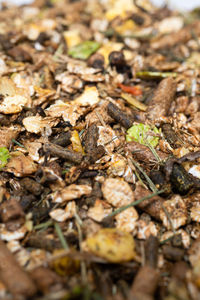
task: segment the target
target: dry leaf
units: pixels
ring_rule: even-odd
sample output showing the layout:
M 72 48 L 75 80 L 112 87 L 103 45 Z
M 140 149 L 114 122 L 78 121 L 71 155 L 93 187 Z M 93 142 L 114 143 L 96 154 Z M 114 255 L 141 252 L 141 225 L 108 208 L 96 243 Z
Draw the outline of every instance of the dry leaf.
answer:
M 36 133 L 36 134 L 40 133 L 44 130 L 45 126 L 46 128 L 50 127 L 50 128 L 55 126 L 58 124 L 59 120 L 55 117 L 47 117 L 43 118 L 40 116 L 31 116 L 23 119 L 23 124 L 27 131 L 29 132 Z
M 115 178 L 109 178 L 107 179 L 106 179 L 102 186 L 102 190 L 104 198 L 112 205 L 115 207 L 120 207 L 129 204 L 134 201 L 134 194 L 131 188 L 128 183 L 121 179 Z
M 72 199 L 77 199 L 84 195 L 88 195 L 91 193 L 92 189 L 89 185 L 80 185 L 72 184 L 59 191 L 55 192 L 52 196 L 53 202 L 57 203 L 61 203 L 67 201 L 74 200 Z
M 5 168 L 5 171 L 9 172 L 14 174 L 15 176 L 20 177 L 32 174 L 36 172 L 37 170 L 37 166 L 29 156 L 25 156 L 23 153 L 16 151 L 18 152 L 11 152 L 10 155 L 11 156 L 10 159 Z

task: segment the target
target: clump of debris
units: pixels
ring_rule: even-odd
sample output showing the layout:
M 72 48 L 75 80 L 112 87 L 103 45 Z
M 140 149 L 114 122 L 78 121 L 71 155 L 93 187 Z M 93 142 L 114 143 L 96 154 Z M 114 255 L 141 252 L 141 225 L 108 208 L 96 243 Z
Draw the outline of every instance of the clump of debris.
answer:
M 148 0 L 138 1 L 109 0 L 105 1 L 37 0 L 33 4 L 17 7 L 4 3 L 0 14 L 0 299 L 15 299 L 66 300 L 77 299 L 94 300 L 115 299 L 153 300 L 200 299 L 200 68 L 200 9 L 184 15 L 166 8 L 154 8 Z

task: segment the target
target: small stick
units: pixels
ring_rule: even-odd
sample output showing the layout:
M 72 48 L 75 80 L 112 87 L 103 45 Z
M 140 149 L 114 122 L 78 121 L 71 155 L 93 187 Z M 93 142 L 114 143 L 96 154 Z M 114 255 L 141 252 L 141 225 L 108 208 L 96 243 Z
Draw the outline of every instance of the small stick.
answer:
M 121 124 L 121 125 L 127 129 L 131 127 L 133 123 L 133 118 L 121 110 L 115 105 L 111 102 L 110 102 L 107 107 L 108 114 L 117 122 Z
M 52 143 L 48 143 L 43 146 L 45 151 L 45 152 L 49 153 L 53 156 L 57 156 L 62 159 L 67 160 L 76 164 L 80 164 L 82 160 L 83 156 L 81 153 L 75 152 L 64 148 L 58 145 L 56 145 Z

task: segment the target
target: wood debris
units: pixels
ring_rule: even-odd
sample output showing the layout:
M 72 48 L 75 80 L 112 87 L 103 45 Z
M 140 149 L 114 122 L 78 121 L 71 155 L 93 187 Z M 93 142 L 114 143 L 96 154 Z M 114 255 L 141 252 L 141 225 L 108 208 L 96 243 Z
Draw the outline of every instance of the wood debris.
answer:
M 157 9 L 150 1 L 114 0 L 103 1 L 36 0 L 29 5 L 14 6 L 4 1 L 0 14 L 0 299 L 7 300 L 100 299 L 133 300 L 196 300 L 200 298 L 200 123 L 200 66 L 199 44 L 200 32 L 199 9 L 186 14 L 170 10 L 167 6 Z

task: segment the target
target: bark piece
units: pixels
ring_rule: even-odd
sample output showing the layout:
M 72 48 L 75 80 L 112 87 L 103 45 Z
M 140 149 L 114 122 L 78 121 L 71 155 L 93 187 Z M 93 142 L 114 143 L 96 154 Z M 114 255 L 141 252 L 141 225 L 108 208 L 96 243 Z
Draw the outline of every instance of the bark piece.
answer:
M 30 247 L 42 249 L 44 249 L 51 252 L 57 249 L 61 248 L 61 244 L 60 241 L 58 241 L 52 238 L 49 238 L 45 235 L 47 234 L 40 233 L 38 234 L 34 233 L 29 236 L 27 242 L 26 240 L 26 244 Z
M 15 230 L 21 226 L 24 222 L 25 220 L 25 216 L 23 210 L 21 206 L 17 201 L 16 199 L 12 198 L 11 199 L 2 203 L 0 207 L 0 213 L 1 219 L 3 223 L 6 223 L 6 227 L 10 230 Z
M 158 259 L 158 251 L 159 245 L 158 238 L 152 235 L 150 235 L 150 237 L 146 240 L 145 247 L 145 259 L 146 265 L 151 266 L 149 267 L 155 268 L 157 267 Z
M 163 253 L 166 259 L 173 261 L 179 261 L 183 259 L 184 254 L 184 250 L 176 247 L 173 247 L 169 245 L 165 245 L 163 248 Z
M 150 215 L 158 220 L 160 220 L 160 211 L 162 210 L 162 206 L 163 200 L 162 198 L 158 196 L 154 196 L 153 198 L 142 201 L 139 205 L 138 203 L 137 207 L 138 207 Z M 151 194 L 151 192 L 140 185 L 137 185 L 135 191 L 134 190 L 135 201 L 136 201 Z
M 20 131 L 20 128 L 19 127 L 15 127 L 13 126 L 9 128 L 5 127 L 1 127 L 0 130 L 0 147 L 5 147 L 9 148 L 10 145 L 12 141 L 12 139 L 16 139 Z
M 167 115 L 170 107 L 175 95 L 176 91 L 176 84 L 173 78 L 169 77 L 164 79 L 159 83 L 159 84 L 155 92 L 153 97 L 150 101 L 147 110 L 147 115 L 148 119 L 153 120 Z
M 8 249 L 4 243 L 4 242 L 0 241 L 0 278 L 14 297 L 21 296 L 23 296 L 27 298 L 33 296 L 36 292 L 36 287 L 34 283 L 27 273 L 24 272 L 17 263 L 14 257 L 10 251 Z
M 131 127 L 133 123 L 134 119 L 134 118 L 122 111 L 115 105 L 111 102 L 110 102 L 107 107 L 108 114 L 117 122 L 121 124 L 121 125 L 127 129 Z
M 194 22 L 193 24 L 179 30 L 178 32 L 172 33 L 169 35 L 165 35 L 157 41 L 153 42 L 152 45 L 153 49 L 157 49 L 166 48 L 166 47 L 170 49 L 171 48 L 180 43 L 185 43 L 190 40 L 193 36 L 193 32 L 198 36 L 200 32 L 200 23 L 198 20 L 195 24 Z
M 57 156 L 62 159 L 70 161 L 77 164 L 80 164 L 82 160 L 83 156 L 81 153 L 78 153 L 71 150 L 66 149 L 58 145 L 52 144 L 53 143 L 48 143 L 44 145 L 44 151 L 51 154 L 53 156 Z
M 162 130 L 165 137 L 167 141 L 170 145 L 172 148 L 176 148 L 180 146 L 180 141 L 179 143 L 178 137 L 174 130 L 173 129 L 171 124 L 166 123 L 162 125 Z
M 38 267 L 31 272 L 31 276 L 39 290 L 40 291 L 44 294 L 51 292 L 54 292 L 62 288 L 62 284 L 61 279 L 58 275 L 51 270 L 47 268 L 43 267 Z
M 32 194 L 37 196 L 41 194 L 43 190 L 43 188 L 39 183 L 34 180 L 30 178 L 27 177 L 23 179 L 22 178 L 21 182 L 20 182 L 23 187 Z
M 30 54 L 25 50 L 21 47 L 20 46 L 16 46 L 11 49 L 7 51 L 7 54 L 12 57 L 15 61 L 24 62 L 32 62 L 32 58 Z
M 65 147 L 69 145 L 70 143 L 71 145 L 71 132 L 69 131 L 65 132 L 62 132 L 52 139 L 51 142 L 60 146 Z
M 101 145 L 97 146 L 97 142 L 99 137 L 99 130 L 96 124 L 92 124 L 88 129 L 86 134 L 85 141 L 85 151 L 87 154 L 87 158 L 85 159 L 90 161 L 89 162 L 93 163 L 100 158 L 105 154 L 105 150 L 103 146 Z
M 138 299 L 136 300 L 143 299 L 152 299 L 153 296 L 157 287 L 157 286 L 159 279 L 159 271 L 149 266 L 145 266 L 141 268 L 140 269 L 135 278 L 133 284 L 131 288 L 131 296 L 129 299 Z

